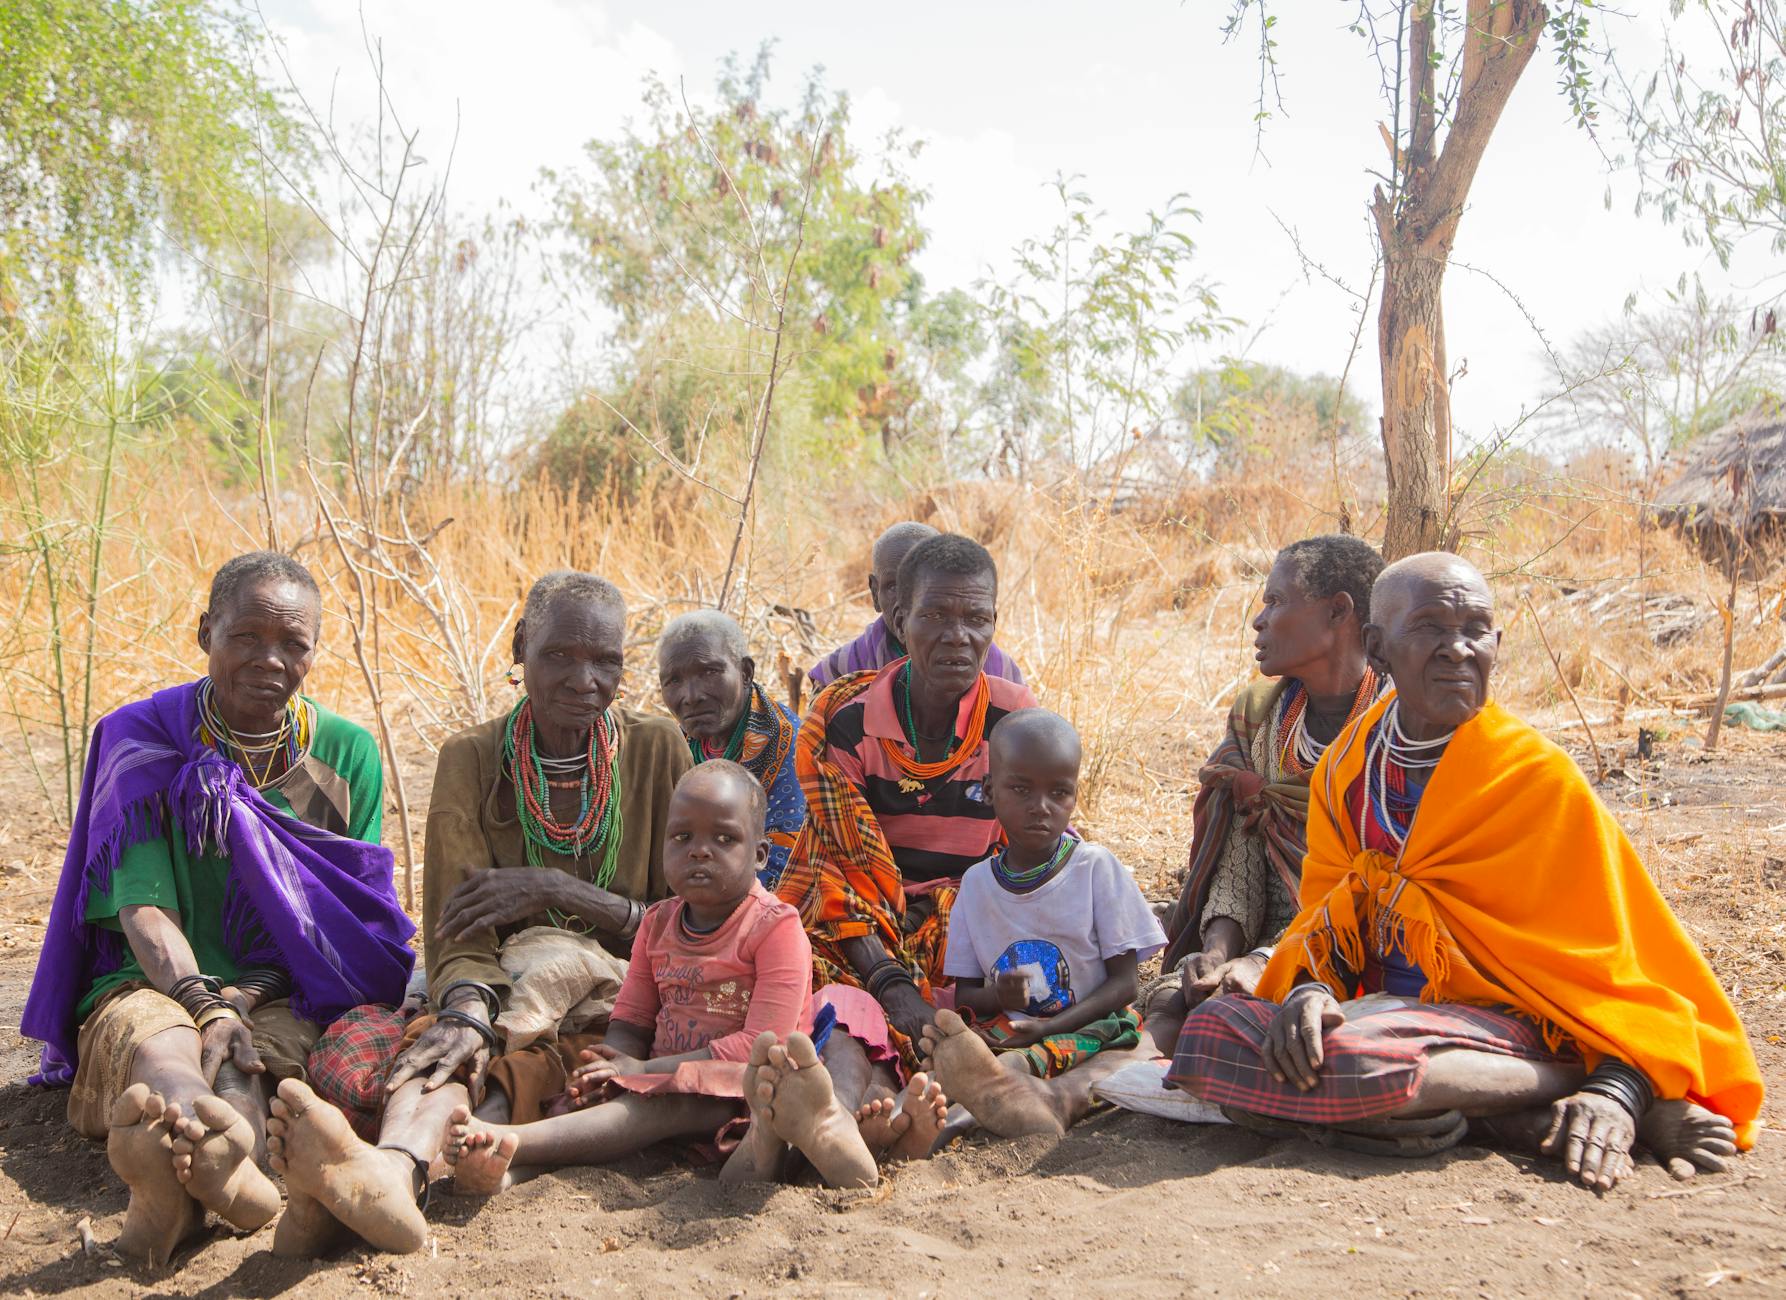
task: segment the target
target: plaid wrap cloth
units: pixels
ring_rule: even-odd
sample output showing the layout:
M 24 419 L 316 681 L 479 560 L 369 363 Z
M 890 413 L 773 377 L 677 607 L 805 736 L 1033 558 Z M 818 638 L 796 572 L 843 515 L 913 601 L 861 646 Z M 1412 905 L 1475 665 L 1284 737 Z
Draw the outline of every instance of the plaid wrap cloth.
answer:
M 408 1022 L 402 1010 L 386 1006 L 364 1005 L 351 1009 L 329 1025 L 310 1052 L 306 1065 L 309 1083 L 317 1095 L 337 1106 L 347 1117 L 356 1134 L 367 1141 L 376 1141 L 383 1103 L 385 1081 Z
M 1012 1021 L 1005 1015 L 975 1023 L 974 1027 L 996 1051 L 1019 1051 L 1033 1076 L 1046 1079 L 1057 1077 L 1103 1051 L 1131 1049 L 1139 1045 L 1141 1020 L 1135 1008 L 1130 1006 L 1069 1032 L 1048 1036 L 1025 1048 L 1006 1048 L 1001 1044 L 1013 1033 Z
M 1335 1125 L 1384 1116 L 1409 1101 L 1423 1080 L 1431 1052 L 1442 1047 L 1458 1047 L 1539 1062 L 1578 1060 L 1572 1048 L 1552 1052 L 1537 1021 L 1510 1011 L 1463 1004 L 1423 1004 L 1375 994 L 1340 1004 L 1347 1020 L 1326 1033 L 1317 1086 L 1304 1093 L 1293 1082 L 1276 1080 L 1263 1064 L 1260 1051 L 1279 1004 L 1244 995 L 1212 997 L 1186 1017 L 1166 1080 L 1205 1101 L 1296 1122 Z

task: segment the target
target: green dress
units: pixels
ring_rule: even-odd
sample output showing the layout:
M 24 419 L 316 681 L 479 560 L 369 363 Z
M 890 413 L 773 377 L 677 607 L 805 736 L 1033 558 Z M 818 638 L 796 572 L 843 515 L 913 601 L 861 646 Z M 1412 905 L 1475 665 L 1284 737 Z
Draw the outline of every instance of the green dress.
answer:
M 144 904 L 176 913 L 201 971 L 227 983 L 240 972 L 225 943 L 223 922 L 231 866 L 224 856 L 189 853 L 183 830 L 170 816 L 166 833 L 123 850 L 107 891 L 90 894 L 84 920 L 118 932 L 120 910 Z M 382 766 L 376 742 L 366 730 L 306 699 L 315 711 L 315 723 L 308 755 L 262 794 L 269 802 L 315 826 L 362 841 L 379 842 L 382 824 Z M 83 1020 L 110 990 L 123 983 L 146 980 L 140 963 L 126 945 L 124 962 L 117 970 L 98 977 L 76 1009 Z

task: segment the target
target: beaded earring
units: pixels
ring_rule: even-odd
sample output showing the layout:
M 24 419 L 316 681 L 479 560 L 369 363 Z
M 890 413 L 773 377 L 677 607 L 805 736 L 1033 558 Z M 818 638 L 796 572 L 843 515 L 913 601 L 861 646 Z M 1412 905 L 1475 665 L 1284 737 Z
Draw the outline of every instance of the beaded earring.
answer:
M 512 686 L 521 686 L 523 682 L 521 666 L 518 662 L 512 666 L 507 675 L 507 681 Z

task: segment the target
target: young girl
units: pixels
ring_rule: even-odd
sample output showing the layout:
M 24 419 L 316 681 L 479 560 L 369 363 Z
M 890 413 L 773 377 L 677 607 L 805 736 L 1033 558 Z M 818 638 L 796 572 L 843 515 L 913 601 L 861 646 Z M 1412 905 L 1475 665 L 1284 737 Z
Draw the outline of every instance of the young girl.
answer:
M 667 811 L 664 870 L 675 896 L 653 905 L 645 914 L 604 1041 L 572 1076 L 568 1090 L 575 1110 L 523 1125 L 495 1125 L 477 1119 L 463 1106 L 451 1115 L 447 1148 L 457 1191 L 488 1195 L 548 1168 L 612 1161 L 666 1139 L 689 1139 L 734 1152 L 732 1177 L 770 1177 L 783 1141 L 803 1137 L 816 1119 L 833 1129 L 826 1097 L 810 1096 L 811 950 L 796 910 L 763 890 L 755 874 L 766 862 L 765 795 L 757 780 L 736 763 L 715 759 L 683 774 Z M 782 1116 L 739 1146 L 750 1121 L 747 1093 L 755 1099 L 759 1127 L 770 1120 L 770 1103 L 783 1076 Z M 875 1182 L 873 1161 L 864 1147 L 846 1175 L 866 1160 L 867 1183 Z M 813 1158 L 823 1175 L 835 1162 Z

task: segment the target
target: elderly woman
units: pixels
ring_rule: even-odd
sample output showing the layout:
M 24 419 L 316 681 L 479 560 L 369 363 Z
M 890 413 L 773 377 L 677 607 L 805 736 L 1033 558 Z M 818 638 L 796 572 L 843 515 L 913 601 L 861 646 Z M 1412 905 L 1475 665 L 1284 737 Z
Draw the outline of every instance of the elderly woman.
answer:
M 1261 678 L 1242 691 L 1232 704 L 1225 737 L 1199 773 L 1192 849 L 1182 893 L 1166 923 L 1169 945 L 1161 967 L 1179 969 L 1185 981 L 1184 999 L 1193 1004 L 1218 989 L 1252 992 L 1274 942 L 1294 917 L 1305 843 L 1309 777 L 1328 743 L 1376 698 L 1379 678 L 1364 658 L 1363 633 L 1371 587 L 1383 565 L 1377 551 L 1356 536 L 1325 535 L 1296 541 L 1279 552 L 1265 583 L 1261 608 L 1252 625 Z
M 679 722 L 694 764 L 721 758 L 738 762 L 757 779 L 767 795 L 766 831 L 770 845 L 768 861 L 758 875 L 765 888 L 774 892 L 784 872 L 791 849 L 806 819 L 806 805 L 794 764 L 794 746 L 799 724 L 792 711 L 772 700 L 757 679 L 743 629 L 731 618 L 718 610 L 700 610 L 680 616 L 665 626 L 658 644 L 659 685 L 666 705 Z
M 562 1033 L 507 1053 L 494 1023 L 512 988 L 500 958 L 505 938 L 544 925 L 591 938 L 616 955 L 628 954 L 646 905 L 667 896 L 661 849 L 670 796 L 691 759 L 676 725 L 613 705 L 623 672 L 625 605 L 615 586 L 591 574 L 559 570 L 533 584 L 512 639 L 525 693 L 510 711 L 448 739 L 440 751 L 430 805 L 424 871 L 424 937 L 432 1015 L 410 1023 L 389 1079 L 377 1146 L 359 1141 L 340 1112 L 294 1080 L 274 1098 L 268 1145 L 292 1196 L 273 1243 L 276 1254 L 313 1256 L 347 1229 L 379 1249 L 402 1253 L 420 1248 L 427 1229 L 418 1204 L 455 1112 L 499 1123 L 527 1123 L 560 1094 L 593 1035 Z
M 1372 589 L 1366 651 L 1395 688 L 1339 734 L 1313 777 L 1300 912 L 1278 946 L 1253 996 L 1216 996 L 1187 1016 L 1169 1077 L 1249 1128 L 1402 1156 L 1445 1149 L 1475 1125 L 1486 1136 L 1555 1156 L 1585 1185 L 1605 1191 L 1630 1173 L 1639 1142 L 1683 1178 L 1753 1142 L 1763 1085 L 1743 1028 L 1715 975 L 1673 916 L 1625 835 L 1568 755 L 1490 701 L 1488 686 L 1500 641 L 1491 592 L 1478 571 L 1454 555 L 1429 552 L 1388 566 Z
M 44 1043 L 39 1083 L 71 1084 L 67 1115 L 80 1134 L 106 1140 L 110 1162 L 131 1192 L 118 1250 L 157 1266 L 203 1224 L 207 1208 L 238 1229 L 252 1232 L 279 1212 L 279 1191 L 257 1167 L 270 1082 L 301 1079 L 319 1024 L 361 1001 L 399 1000 L 411 966 L 410 925 L 394 897 L 391 854 L 379 845 L 382 781 L 378 749 L 365 731 L 298 693 L 313 661 L 320 629 L 320 597 L 311 573 L 287 555 L 260 551 L 230 560 L 215 575 L 196 638 L 208 658 L 208 676 L 124 707 L 102 719 L 92 738 L 78 810 L 22 1029 Z

